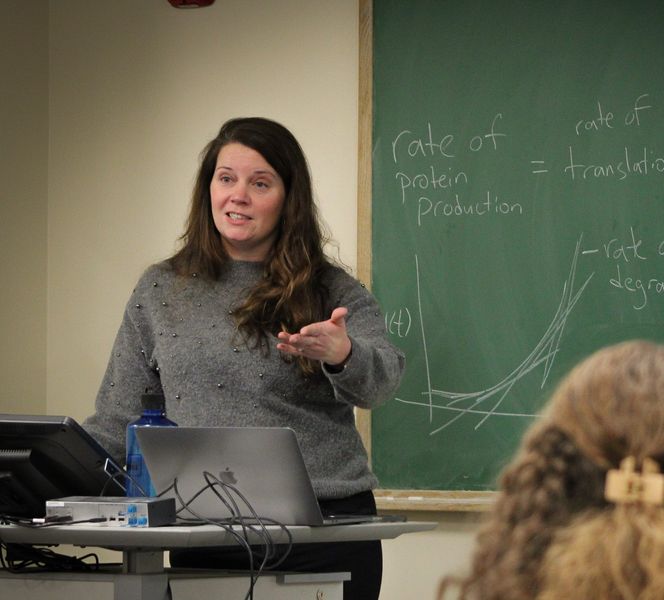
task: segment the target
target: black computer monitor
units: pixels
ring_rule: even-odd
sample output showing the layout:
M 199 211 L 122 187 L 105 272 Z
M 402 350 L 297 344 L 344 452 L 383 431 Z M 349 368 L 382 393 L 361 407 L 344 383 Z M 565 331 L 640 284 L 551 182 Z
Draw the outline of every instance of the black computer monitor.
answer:
M 103 447 L 99 444 L 72 418 L 61 416 L 45 416 L 0 414 L 0 514 L 15 516 L 37 517 L 45 515 L 45 500 L 74 495 L 88 496 L 107 495 L 116 496 L 125 494 L 117 480 L 122 476 L 112 478 L 122 470 Z

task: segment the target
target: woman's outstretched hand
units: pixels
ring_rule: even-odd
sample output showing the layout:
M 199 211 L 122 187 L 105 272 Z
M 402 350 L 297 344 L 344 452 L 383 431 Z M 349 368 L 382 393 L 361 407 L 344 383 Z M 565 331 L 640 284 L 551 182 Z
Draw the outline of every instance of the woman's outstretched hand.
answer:
M 279 340 L 277 347 L 280 351 L 290 354 L 304 356 L 313 360 L 319 360 L 331 366 L 339 365 L 345 361 L 351 352 L 351 342 L 346 331 L 345 318 L 348 312 L 346 308 L 340 307 L 333 310 L 329 319 L 304 326 L 296 333 L 280 332 L 277 336 Z

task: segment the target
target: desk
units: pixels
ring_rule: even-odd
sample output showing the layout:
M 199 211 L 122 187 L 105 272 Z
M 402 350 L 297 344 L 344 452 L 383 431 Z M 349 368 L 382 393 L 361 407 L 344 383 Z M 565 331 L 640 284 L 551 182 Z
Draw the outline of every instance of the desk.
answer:
M 210 525 L 137 528 L 80 525 L 62 526 L 34 529 L 5 525 L 0 527 L 0 539 L 6 543 L 41 544 L 66 544 L 109 548 L 122 551 L 123 563 L 121 570 L 115 573 L 96 572 L 75 574 L 48 573 L 30 576 L 1 573 L 0 600 L 19 598 L 26 600 L 41 598 L 71 600 L 77 594 L 102 600 L 168 600 L 170 596 L 169 587 L 181 590 L 180 597 L 194 597 L 211 584 L 218 597 L 243 598 L 235 591 L 239 581 L 246 593 L 247 576 L 230 576 L 222 572 L 190 574 L 164 569 L 164 552 L 170 549 L 230 545 L 236 544 L 231 534 L 218 527 Z M 303 543 L 336 542 L 393 539 L 403 534 L 435 529 L 436 522 L 413 522 L 398 523 L 370 523 L 321 527 L 293 526 L 288 528 L 294 544 Z M 342 585 L 348 574 L 268 574 L 260 577 L 259 583 L 265 590 L 258 589 L 254 597 L 275 600 L 279 598 L 341 600 Z M 267 526 L 275 543 L 288 543 L 287 534 L 279 527 Z M 260 537 L 250 535 L 249 542 L 260 543 Z M 210 597 L 204 593 L 200 597 Z

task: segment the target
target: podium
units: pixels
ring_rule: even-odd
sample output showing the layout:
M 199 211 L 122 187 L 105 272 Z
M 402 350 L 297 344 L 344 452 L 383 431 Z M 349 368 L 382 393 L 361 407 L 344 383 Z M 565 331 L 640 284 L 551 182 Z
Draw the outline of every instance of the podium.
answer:
M 5 543 L 48 545 L 66 544 L 84 547 L 99 547 L 122 551 L 123 565 L 117 569 L 72 573 L 28 573 L 14 574 L 0 570 L 0 600 L 46 600 L 68 600 L 93 597 L 97 600 L 178 600 L 197 597 L 213 597 L 234 599 L 244 596 L 250 583 L 247 574 L 236 572 L 165 569 L 164 553 L 170 549 L 232 545 L 237 543 L 231 533 L 213 525 L 137 528 L 82 525 L 58 526 L 36 529 L 3 524 L 0 528 L 0 539 Z M 267 571 L 259 578 L 254 591 L 254 600 L 343 600 L 343 582 L 350 577 L 350 573 L 282 573 Z M 404 534 L 430 530 L 436 527 L 436 522 L 404 522 L 368 523 L 320 527 L 292 526 L 287 527 L 293 544 L 394 539 Z M 279 526 L 266 526 L 275 544 L 288 543 L 288 534 Z M 248 542 L 259 544 L 262 538 L 249 530 Z M 242 528 L 236 527 L 236 532 L 242 535 Z

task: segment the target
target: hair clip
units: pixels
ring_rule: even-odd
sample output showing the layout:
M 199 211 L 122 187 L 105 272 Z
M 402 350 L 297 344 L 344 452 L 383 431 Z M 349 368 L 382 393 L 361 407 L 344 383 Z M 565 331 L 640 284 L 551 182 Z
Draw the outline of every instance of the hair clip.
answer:
M 659 465 L 653 459 L 644 458 L 641 473 L 635 471 L 636 460 L 632 455 L 622 460 L 620 464 L 620 469 L 612 469 L 607 472 L 604 495 L 607 500 L 616 503 L 642 503 L 660 505 L 664 504 L 664 476 L 660 472 Z

